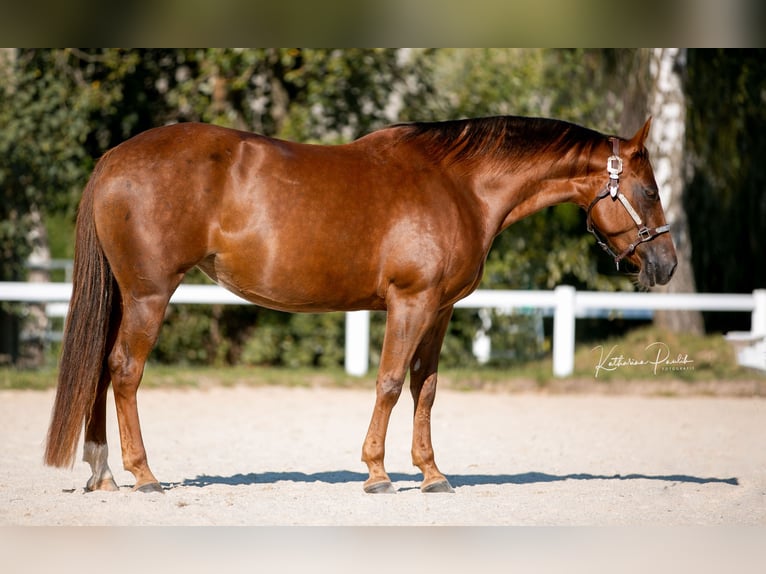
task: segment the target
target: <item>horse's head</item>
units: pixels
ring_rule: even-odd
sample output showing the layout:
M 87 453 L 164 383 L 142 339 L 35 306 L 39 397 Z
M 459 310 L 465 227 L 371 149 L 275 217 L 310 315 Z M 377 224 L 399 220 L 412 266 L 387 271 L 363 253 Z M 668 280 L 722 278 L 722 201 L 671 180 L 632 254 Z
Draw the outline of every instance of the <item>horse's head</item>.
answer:
M 643 285 L 667 284 L 677 265 L 676 253 L 662 207 L 657 186 L 646 148 L 644 144 L 650 127 L 650 119 L 629 141 L 611 138 L 609 146 L 604 145 L 604 154 L 594 154 L 594 160 L 600 163 L 604 178 L 594 190 L 587 211 L 587 229 L 594 234 L 599 244 L 613 257 L 618 268 L 621 260 L 627 260 L 639 269 L 638 280 Z

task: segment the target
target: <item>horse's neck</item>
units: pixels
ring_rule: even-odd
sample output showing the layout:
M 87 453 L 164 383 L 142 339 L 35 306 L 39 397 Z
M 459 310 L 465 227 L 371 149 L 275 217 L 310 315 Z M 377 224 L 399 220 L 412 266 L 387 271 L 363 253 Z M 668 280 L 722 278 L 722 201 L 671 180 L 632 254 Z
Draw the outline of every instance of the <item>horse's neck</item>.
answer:
M 593 174 L 588 171 L 587 164 L 574 166 L 559 166 L 548 169 L 532 166 L 527 169 L 477 178 L 474 187 L 475 194 L 487 207 L 488 216 L 498 234 L 510 225 L 542 209 L 565 202 L 571 202 L 584 207 L 587 202 L 585 199 L 597 182 Z

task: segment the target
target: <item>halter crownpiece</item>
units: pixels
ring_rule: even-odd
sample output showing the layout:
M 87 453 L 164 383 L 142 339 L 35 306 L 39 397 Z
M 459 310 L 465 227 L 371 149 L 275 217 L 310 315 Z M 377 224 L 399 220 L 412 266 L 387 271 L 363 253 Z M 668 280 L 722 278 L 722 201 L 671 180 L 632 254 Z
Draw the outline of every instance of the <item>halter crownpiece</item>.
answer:
M 607 160 L 607 171 L 609 175 L 609 179 L 605 187 L 592 201 L 587 210 L 587 230 L 595 236 L 598 245 L 614 259 L 618 271 L 620 261 L 634 252 L 638 245 L 651 240 L 655 237 L 670 230 L 670 226 L 668 224 L 653 228 L 646 227 L 641 218 L 627 198 L 619 191 L 619 176 L 623 169 L 623 162 L 619 155 L 619 138 L 610 138 L 613 153 Z M 596 203 L 607 196 L 619 200 L 637 226 L 638 238 L 617 256 L 607 244 L 599 235 L 592 222 L 591 212 Z

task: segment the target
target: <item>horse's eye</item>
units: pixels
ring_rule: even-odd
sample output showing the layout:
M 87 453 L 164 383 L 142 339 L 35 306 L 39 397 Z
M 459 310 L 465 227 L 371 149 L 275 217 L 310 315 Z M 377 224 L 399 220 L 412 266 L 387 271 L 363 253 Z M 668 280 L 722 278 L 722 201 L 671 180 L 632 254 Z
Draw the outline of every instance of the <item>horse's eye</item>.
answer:
M 644 187 L 644 192 L 648 198 L 652 199 L 656 199 L 659 195 L 658 190 L 654 187 Z

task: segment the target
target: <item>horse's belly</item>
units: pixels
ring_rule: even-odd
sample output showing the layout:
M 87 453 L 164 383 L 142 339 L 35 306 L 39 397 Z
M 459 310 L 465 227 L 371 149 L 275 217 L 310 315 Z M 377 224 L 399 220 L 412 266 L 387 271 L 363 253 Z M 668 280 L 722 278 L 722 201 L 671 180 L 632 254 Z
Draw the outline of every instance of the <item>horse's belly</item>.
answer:
M 217 254 L 209 264 L 199 265 L 214 281 L 241 297 L 255 304 L 279 310 L 293 312 L 312 312 L 341 311 L 359 309 L 385 309 L 385 303 L 378 293 L 376 282 L 370 275 L 348 261 L 337 258 L 326 258 L 322 261 L 298 256 L 288 257 L 284 254 L 273 257 L 246 258 L 241 255 Z

